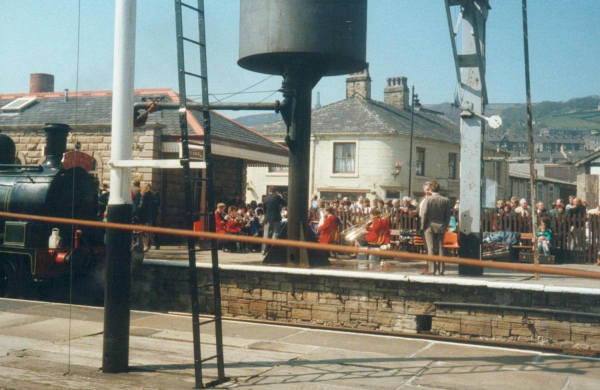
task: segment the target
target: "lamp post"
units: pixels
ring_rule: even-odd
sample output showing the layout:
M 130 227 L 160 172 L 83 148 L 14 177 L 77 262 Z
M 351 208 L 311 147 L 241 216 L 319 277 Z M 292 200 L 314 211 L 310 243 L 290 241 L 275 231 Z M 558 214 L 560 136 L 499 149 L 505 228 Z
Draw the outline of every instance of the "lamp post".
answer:
M 412 178 L 413 156 L 413 147 L 414 125 L 414 114 L 415 110 L 418 112 L 421 106 L 418 97 L 414 91 L 414 84 L 412 87 L 411 118 L 410 138 L 409 165 L 409 173 L 408 192 L 408 196 L 412 198 Z

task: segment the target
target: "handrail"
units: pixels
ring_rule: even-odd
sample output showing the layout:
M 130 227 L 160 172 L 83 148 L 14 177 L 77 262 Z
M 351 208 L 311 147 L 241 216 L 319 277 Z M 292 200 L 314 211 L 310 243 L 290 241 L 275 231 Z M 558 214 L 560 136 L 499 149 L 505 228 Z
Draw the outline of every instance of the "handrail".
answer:
M 278 246 L 288 246 L 313 250 L 328 251 L 353 254 L 361 253 L 410 261 L 432 261 L 471 266 L 497 269 L 529 273 L 533 273 L 594 279 L 600 280 L 600 272 L 529 265 L 508 263 L 501 263 L 478 260 L 457 258 L 448 256 L 432 256 L 421 254 L 385 250 L 365 249 L 340 245 L 323 244 L 285 239 L 268 239 L 245 236 L 227 235 L 208 232 L 201 232 L 179 229 L 154 227 L 139 225 L 125 224 L 51 217 L 12 213 L 0 212 L 0 218 L 22 219 L 59 224 L 71 224 L 106 229 L 113 229 L 131 231 L 195 237 L 202 239 L 213 239 L 225 241 L 236 241 L 254 244 L 264 244 Z

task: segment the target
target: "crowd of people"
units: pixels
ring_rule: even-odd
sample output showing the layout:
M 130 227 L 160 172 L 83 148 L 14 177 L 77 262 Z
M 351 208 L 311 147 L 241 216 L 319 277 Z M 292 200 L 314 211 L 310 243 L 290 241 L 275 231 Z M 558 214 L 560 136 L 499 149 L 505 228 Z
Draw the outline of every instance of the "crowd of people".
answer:
M 537 202 L 534 210 L 528 203 L 527 199 L 520 199 L 513 197 L 508 201 L 498 200 L 494 211 L 496 216 L 496 225 L 500 227 L 502 218 L 517 216 L 528 217 L 535 215 L 539 223 L 538 230 L 536 234 L 538 239 L 538 250 L 540 254 L 549 255 L 551 252 L 554 235 L 551 222 L 552 218 L 564 216 L 582 216 L 588 214 L 598 214 L 598 208 L 589 210 L 586 202 L 574 196 L 569 196 L 568 201 L 561 199 L 554 201 L 549 209 L 545 206 L 544 202 Z M 579 246 L 580 227 L 573 226 L 570 230 L 573 235 L 572 249 Z
M 337 243 L 342 222 L 339 216 L 344 213 L 365 218 L 360 222 L 354 221 L 360 229 L 361 234 L 355 240 L 356 246 L 381 245 L 389 244 L 390 230 L 390 216 L 402 214 L 421 218 L 420 230 L 428 255 L 443 255 L 443 237 L 449 226 L 455 227 L 456 219 L 452 216 L 458 213 L 460 206 L 459 199 L 454 204 L 447 198 L 439 194 L 440 186 L 436 181 L 426 183 L 423 188 L 425 195 L 419 200 L 406 197 L 388 200 L 367 198 L 359 196 L 355 202 L 346 197 L 327 203 L 316 195 L 310 199 L 307 223 L 318 238 L 319 242 L 324 244 Z M 215 213 L 216 232 L 222 234 L 244 235 L 254 237 L 277 238 L 287 219 L 287 203 L 283 196 L 274 190 L 263 196 L 261 203 L 254 201 L 246 204 L 237 192 L 231 199 L 223 195 L 219 197 Z M 563 215 L 571 215 L 600 214 L 600 207 L 589 211 L 586 202 L 574 196 L 570 196 L 567 201 L 558 198 L 548 209 L 543 202 L 537 202 L 533 209 L 526 200 L 513 197 L 506 201 L 499 199 L 494 210 L 498 227 L 502 218 L 516 216 L 528 217 L 534 215 L 538 217 L 539 225 L 537 234 L 539 253 L 550 254 L 552 238 L 551 218 Z M 156 227 L 160 209 L 160 194 L 153 192 L 151 184 L 133 181 L 131 193 L 135 223 Z M 99 186 L 98 195 L 98 217 L 106 221 L 106 212 L 109 196 L 108 186 L 104 183 Z M 261 251 L 264 256 L 269 248 L 265 246 L 243 245 L 238 242 L 223 244 L 224 251 L 233 252 Z M 161 247 L 158 235 L 143 235 L 144 251 L 150 249 L 152 240 L 157 250 Z M 443 263 L 430 261 L 426 273 L 443 275 L 444 271 Z
M 157 222 L 159 216 L 161 199 L 159 191 L 153 192 L 151 183 L 143 183 L 136 180 L 132 182 L 131 192 L 131 196 L 133 212 L 133 222 L 137 224 L 149 226 L 158 226 Z M 110 193 L 107 183 L 101 183 L 98 189 L 98 219 L 107 222 L 108 214 L 107 209 Z M 160 249 L 160 239 L 158 234 L 149 234 L 143 233 L 142 239 L 144 253 L 151 248 L 151 241 L 156 249 Z

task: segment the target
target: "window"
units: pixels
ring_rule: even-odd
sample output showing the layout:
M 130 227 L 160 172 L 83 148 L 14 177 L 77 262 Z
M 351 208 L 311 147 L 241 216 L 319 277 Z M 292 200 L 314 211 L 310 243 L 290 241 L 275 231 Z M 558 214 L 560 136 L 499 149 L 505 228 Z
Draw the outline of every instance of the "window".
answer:
M 548 187 L 548 202 L 549 204 L 555 201 L 555 188 L 553 184 L 549 184 Z
M 364 193 L 357 193 L 341 192 L 321 191 L 320 194 L 320 199 L 327 201 L 332 201 L 336 199 L 340 200 L 344 198 L 345 197 L 349 198 L 349 200 L 354 202 L 355 201 L 360 197 L 366 198 L 368 194 Z
M 289 166 L 277 165 L 273 164 L 269 164 L 269 172 L 288 172 L 289 170 Z
M 416 161 L 416 175 L 419 176 L 425 176 L 425 148 L 421 148 L 417 147 L 416 152 L 417 156 Z
M 502 178 L 502 163 L 496 162 L 495 165 L 495 174 L 496 182 L 497 182 L 499 186 L 501 186 L 503 181 Z
M 31 104 L 36 101 L 37 97 L 27 97 L 25 98 L 19 98 L 2 107 L 2 111 L 8 111 L 6 112 L 15 111 L 20 111 Z
M 536 190 L 536 199 L 538 202 L 543 201 L 543 183 L 537 183 Z
M 355 173 L 356 171 L 355 161 L 356 155 L 356 143 L 334 143 L 334 162 L 333 173 Z
M 386 198 L 389 199 L 400 199 L 401 197 L 401 192 L 397 190 L 386 190 Z
M 456 174 L 457 158 L 457 154 L 455 153 L 449 153 L 448 168 L 449 166 L 448 178 L 451 179 L 456 179 L 457 175 Z

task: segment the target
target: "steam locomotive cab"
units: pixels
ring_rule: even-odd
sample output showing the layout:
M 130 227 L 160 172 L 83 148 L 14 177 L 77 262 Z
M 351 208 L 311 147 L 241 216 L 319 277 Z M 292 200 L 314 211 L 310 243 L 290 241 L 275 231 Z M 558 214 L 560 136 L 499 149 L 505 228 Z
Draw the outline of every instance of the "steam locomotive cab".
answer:
M 97 219 L 98 200 L 96 179 L 80 164 L 62 163 L 69 129 L 68 125 L 50 124 L 45 126 L 47 145 L 47 153 L 46 162 L 41 165 L 14 165 L 14 143 L 10 137 L 0 134 L 0 210 L 6 212 L 75 219 L 92 220 Z M 73 272 L 73 276 L 84 275 L 89 273 L 103 262 L 104 257 L 103 230 L 33 221 L 0 219 L 0 294 L 17 297 L 28 297 L 35 288 L 35 282 L 63 277 Z

